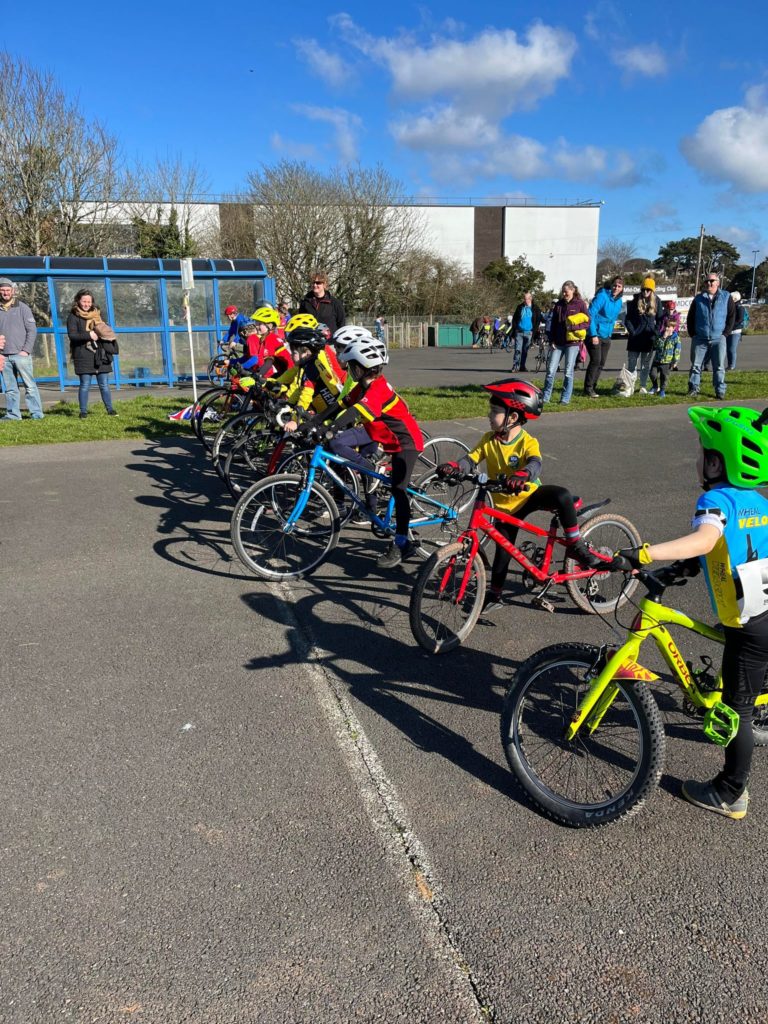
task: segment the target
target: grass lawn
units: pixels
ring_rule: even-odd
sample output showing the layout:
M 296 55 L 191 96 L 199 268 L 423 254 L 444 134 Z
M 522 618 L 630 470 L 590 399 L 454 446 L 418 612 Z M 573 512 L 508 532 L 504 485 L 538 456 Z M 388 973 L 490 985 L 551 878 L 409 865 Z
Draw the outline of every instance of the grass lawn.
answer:
M 157 397 L 147 395 L 123 401 L 112 396 L 119 416 L 108 418 L 101 402 L 92 402 L 88 417 L 80 421 L 77 402 L 61 402 L 48 409 L 44 420 L 34 421 L 26 417 L 20 422 L 0 422 L 0 447 L 20 445 L 101 440 L 151 438 L 192 435 L 189 423 L 168 421 L 168 415 L 183 408 L 189 396 Z M 487 393 L 477 384 L 455 387 L 401 389 L 401 394 L 418 420 L 449 420 L 484 416 L 487 408 Z M 687 395 L 687 373 L 675 373 L 669 377 L 666 399 L 636 395 L 631 399 L 612 397 L 607 383 L 598 400 L 591 400 L 574 391 L 571 403 L 565 407 L 558 403 L 563 376 L 558 377 L 552 403 L 547 406 L 547 414 L 565 411 L 590 411 L 665 404 L 690 404 Z M 765 399 L 768 405 L 768 371 L 737 371 L 729 374 L 727 402 L 734 405 L 746 400 Z M 712 401 L 711 382 L 707 381 L 699 402 Z M 532 381 L 542 387 L 543 378 Z M 577 379 L 578 388 L 583 382 Z

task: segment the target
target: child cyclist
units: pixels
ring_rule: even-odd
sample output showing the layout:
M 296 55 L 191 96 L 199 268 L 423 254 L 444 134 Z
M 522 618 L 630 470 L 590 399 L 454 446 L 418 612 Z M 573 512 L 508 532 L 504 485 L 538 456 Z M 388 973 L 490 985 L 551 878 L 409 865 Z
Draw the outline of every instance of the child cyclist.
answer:
M 437 467 L 438 474 L 448 479 L 468 472 L 484 460 L 489 478 L 506 477 L 506 491 L 494 496 L 494 506 L 521 519 L 534 511 L 547 510 L 557 513 L 566 538 L 566 554 L 585 568 L 594 568 L 604 564 L 604 560 L 592 554 L 582 540 L 572 496 L 566 488 L 553 485 L 542 485 L 539 479 L 542 463 L 538 440 L 522 428 L 527 421 L 539 418 L 543 409 L 543 397 L 540 389 L 521 378 L 510 377 L 483 386 L 490 394 L 489 422 L 491 430 L 483 435 L 476 447 L 459 461 L 442 464 Z M 511 555 L 497 545 L 492 567 L 490 587 L 485 599 L 484 610 L 492 612 L 502 605 L 502 591 Z M 497 521 L 495 527 L 514 545 L 517 533 L 517 527 Z
M 338 407 L 347 407 L 332 425 L 336 435 L 330 444 L 331 450 L 369 469 L 368 457 L 381 440 L 392 453 L 392 464 L 390 482 L 395 508 L 395 538 L 376 563 L 381 568 L 393 568 L 408 559 L 416 548 L 409 539 L 410 509 L 407 488 L 415 465 L 424 445 L 422 434 L 406 403 L 399 397 L 382 373 L 388 359 L 385 343 L 367 335 L 352 341 L 339 353 L 339 360 L 347 369 L 355 384 Z M 352 427 L 361 417 L 371 448 L 357 451 L 348 443 L 351 439 L 347 428 Z M 391 439 L 388 445 L 381 429 L 386 427 L 386 435 Z
M 302 410 L 325 415 L 326 410 L 335 403 L 341 390 L 342 383 L 334 372 L 325 350 L 327 341 L 325 329 L 319 326 L 317 320 L 309 314 L 299 314 L 291 318 L 286 327 L 286 340 L 290 348 L 294 365 L 273 381 L 284 391 L 287 403 Z M 295 431 L 298 425 L 294 419 L 284 425 L 287 432 Z
M 226 361 L 224 365 L 239 364 L 241 369 L 259 373 L 264 379 L 283 374 L 292 364 L 291 356 L 287 348 L 276 332 L 276 328 L 279 322 L 279 314 L 270 307 L 262 307 L 255 311 L 251 320 L 242 325 L 239 332 L 244 348 L 243 356 Z
M 722 667 L 723 701 L 739 714 L 738 732 L 725 749 L 725 766 L 710 782 L 686 781 L 681 788 L 683 797 L 698 807 L 736 820 L 746 816 L 749 798 L 747 787 L 753 752 L 752 715 L 756 698 L 763 689 L 768 659 L 768 598 L 763 581 L 768 568 L 768 500 L 755 489 L 768 486 L 768 409 L 761 414 L 743 407 L 713 408 L 698 406 L 687 411 L 702 443 L 696 467 L 703 492 L 699 497 L 692 522 L 693 532 L 675 540 L 619 551 L 610 567 L 621 570 L 638 569 L 655 561 L 680 560 L 676 566 L 682 575 L 696 575 L 703 567 L 713 608 L 722 625 L 725 639 Z

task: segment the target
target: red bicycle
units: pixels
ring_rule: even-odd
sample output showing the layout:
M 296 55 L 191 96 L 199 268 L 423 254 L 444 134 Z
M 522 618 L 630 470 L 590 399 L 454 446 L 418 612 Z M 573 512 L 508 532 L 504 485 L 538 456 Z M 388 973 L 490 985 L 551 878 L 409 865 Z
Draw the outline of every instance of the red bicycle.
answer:
M 636 581 L 625 582 L 622 574 L 583 568 L 565 552 L 562 571 L 555 564 L 557 547 L 567 544 L 555 515 L 546 529 L 494 507 L 488 502 L 488 495 L 505 489 L 505 480 L 490 482 L 485 474 L 470 474 L 444 481 L 446 487 L 468 482 L 477 491 L 468 528 L 452 543 L 435 552 L 419 572 L 410 598 L 410 623 L 415 640 L 430 653 L 445 653 L 457 647 L 470 633 L 480 617 L 486 590 L 486 558 L 483 546 L 488 539 L 501 546 L 522 569 L 524 585 L 532 594 L 532 604 L 548 611 L 555 611 L 546 596 L 552 586 L 562 584 L 577 607 L 588 613 L 609 614 L 626 602 L 637 585 Z M 642 539 L 633 524 L 622 515 L 599 512 L 611 499 L 584 506 L 580 498 L 574 498 L 582 539 L 593 552 L 608 562 L 619 548 L 639 546 Z M 517 547 L 495 528 L 494 521 L 516 527 L 532 537 Z

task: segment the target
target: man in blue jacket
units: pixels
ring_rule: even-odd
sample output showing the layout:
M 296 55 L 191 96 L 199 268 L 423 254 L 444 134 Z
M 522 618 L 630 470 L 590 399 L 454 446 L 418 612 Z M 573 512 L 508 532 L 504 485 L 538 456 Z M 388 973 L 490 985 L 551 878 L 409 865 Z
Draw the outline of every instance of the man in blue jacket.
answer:
M 613 330 L 622 308 L 623 280 L 620 276 L 616 276 L 599 290 L 589 306 L 590 320 L 590 334 L 587 340 L 587 348 L 589 356 L 589 363 L 585 374 L 584 393 L 587 397 L 594 399 L 598 397 L 596 390 L 598 379 L 605 365 L 611 345 Z
M 688 397 L 699 396 L 701 381 L 702 365 L 707 357 L 711 360 L 714 390 L 717 399 L 724 399 L 726 391 L 725 375 L 726 357 L 726 338 L 733 330 L 736 317 L 735 303 L 729 293 L 720 288 L 720 279 L 718 273 L 710 272 L 706 275 L 704 291 L 696 296 L 690 306 L 687 318 L 687 328 L 691 343 L 691 369 L 689 378 Z

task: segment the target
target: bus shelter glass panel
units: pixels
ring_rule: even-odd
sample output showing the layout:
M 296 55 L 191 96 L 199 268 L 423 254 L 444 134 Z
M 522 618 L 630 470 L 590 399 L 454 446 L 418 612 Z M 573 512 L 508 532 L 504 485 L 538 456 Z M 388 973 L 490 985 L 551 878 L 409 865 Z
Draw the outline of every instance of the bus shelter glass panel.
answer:
M 134 378 L 140 380 L 158 377 L 162 379 L 165 375 L 165 371 L 162 347 L 162 336 L 160 332 L 144 332 L 132 333 L 119 333 L 118 338 L 120 352 L 119 357 L 119 364 L 121 380 Z
M 192 370 L 189 343 L 189 337 L 187 332 L 172 331 L 170 336 L 173 365 L 173 370 L 176 376 L 191 377 Z M 202 331 L 192 331 L 196 375 L 206 375 L 208 366 L 215 343 L 215 336 L 212 332 Z
M 231 305 L 237 306 L 239 312 L 248 317 L 263 303 L 263 281 L 259 279 L 220 279 L 218 284 L 219 300 L 218 320 L 220 324 L 228 326 L 229 322 L 224 314 L 224 310 Z
M 103 279 L 75 280 L 55 279 L 54 284 L 58 317 L 58 321 L 62 328 L 66 329 L 67 319 L 73 306 L 75 294 L 85 288 L 93 297 L 95 306 L 99 308 L 102 317 L 107 318 L 107 309 L 105 283 Z
M 116 327 L 159 327 L 162 323 L 162 316 L 160 302 L 159 282 L 146 280 L 133 281 L 113 278 L 111 282 L 112 297 Z
M 36 378 L 40 380 L 50 378 L 58 380 L 59 376 L 59 368 L 57 360 L 55 339 L 52 331 L 38 331 L 33 349 L 33 371 Z
M 211 280 L 196 279 L 194 288 L 190 293 L 190 304 L 191 320 L 193 325 L 215 325 L 217 320 L 213 299 L 213 284 Z M 180 282 L 166 281 L 166 289 L 169 323 L 172 326 L 186 326 L 186 316 L 183 304 L 183 293 Z
M 23 281 L 15 283 L 16 297 L 29 306 L 34 316 L 38 330 L 52 327 L 50 294 L 47 280 L 40 281 Z

